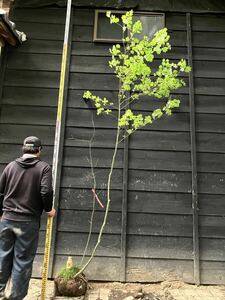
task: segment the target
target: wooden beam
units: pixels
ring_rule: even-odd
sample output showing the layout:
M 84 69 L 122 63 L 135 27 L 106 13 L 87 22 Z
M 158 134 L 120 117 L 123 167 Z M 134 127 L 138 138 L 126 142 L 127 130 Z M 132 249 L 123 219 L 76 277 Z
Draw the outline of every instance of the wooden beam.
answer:
M 191 149 L 191 157 L 192 179 L 192 199 L 193 221 L 193 252 L 194 258 L 193 256 L 194 264 L 194 281 L 198 286 L 200 283 L 200 271 L 199 262 L 200 258 L 199 251 L 199 231 L 198 208 L 198 181 L 196 151 L 196 130 L 195 125 L 196 121 L 195 116 L 195 105 L 194 82 L 194 76 L 193 78 L 194 70 L 193 66 L 192 43 L 192 34 L 191 13 L 186 13 L 187 35 L 188 59 L 189 66 L 190 66 L 192 70 L 189 74 L 189 96 L 190 118 L 190 127 Z

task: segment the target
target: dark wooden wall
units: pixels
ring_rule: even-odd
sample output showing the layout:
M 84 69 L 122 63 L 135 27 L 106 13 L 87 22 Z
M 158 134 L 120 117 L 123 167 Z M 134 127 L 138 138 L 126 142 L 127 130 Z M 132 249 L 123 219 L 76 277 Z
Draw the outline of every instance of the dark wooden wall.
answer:
M 193 84 L 194 106 L 196 113 L 190 112 L 189 98 L 192 91 L 189 87 L 190 78 L 186 77 L 187 86 L 176 92 L 182 100 L 181 108 L 170 118 L 164 118 L 152 126 L 139 131 L 129 139 L 128 145 L 120 145 L 113 177 L 112 190 L 112 199 L 109 217 L 102 241 L 95 258 L 86 272 L 90 279 L 99 280 L 119 280 L 148 282 L 179 279 L 188 282 L 194 282 L 194 261 L 199 262 L 194 246 L 192 197 L 193 187 L 193 162 L 191 158 L 195 149 L 191 143 L 191 123 L 195 123 L 197 168 L 198 208 L 196 222 L 199 246 L 200 282 L 206 284 L 224 283 L 225 275 L 225 236 L 224 232 L 225 222 L 224 184 L 225 176 L 225 115 L 225 22 L 224 15 L 191 15 L 192 46 L 187 38 L 187 14 L 169 13 L 166 17 L 166 24 L 171 35 L 172 50 L 168 57 L 175 60 L 182 58 L 191 59 L 188 47 L 193 50 Z M 115 120 L 102 117 L 96 117 L 93 109 L 82 98 L 83 91 L 88 89 L 99 95 L 105 95 L 115 100 L 118 84 L 108 66 L 110 44 L 92 43 L 94 10 L 75 9 L 73 19 L 71 58 L 65 129 L 64 151 L 55 247 L 53 276 L 66 261 L 68 255 L 72 255 L 78 264 L 81 260 L 89 230 L 92 207 L 92 196 L 93 178 L 91 173 L 89 157 L 90 143 L 93 133 L 93 118 L 95 130 L 92 152 L 100 201 L 105 202 L 106 177 L 109 170 L 115 135 Z M 17 49 L 11 49 L 6 53 L 1 104 L 0 133 L 1 170 L 7 162 L 19 155 L 22 140 L 28 135 L 38 135 L 44 142 L 43 158 L 51 163 L 53 150 L 54 136 L 65 13 L 64 9 L 42 8 L 44 9 L 16 9 L 12 14 L 12 18 L 17 24 L 18 29 L 27 33 L 28 41 Z M 34 269 L 34 276 L 39 276 L 43 257 L 45 226 L 43 219 L 40 235 L 40 241 Z M 96 204 L 96 211 L 93 223 L 93 233 L 87 253 L 89 255 L 96 239 L 104 211 Z M 136 111 L 152 111 L 157 103 L 144 101 L 132 108 Z
M 205 283 L 223 283 L 224 278 L 225 262 L 224 248 L 225 244 L 225 236 L 222 228 L 224 228 L 225 203 L 224 199 L 225 187 L 225 159 L 224 152 L 225 124 L 224 122 L 225 104 L 225 20 L 224 15 L 193 15 L 193 56 L 194 79 L 196 99 L 196 129 L 198 181 L 199 201 L 199 225 L 200 267 L 201 281 Z

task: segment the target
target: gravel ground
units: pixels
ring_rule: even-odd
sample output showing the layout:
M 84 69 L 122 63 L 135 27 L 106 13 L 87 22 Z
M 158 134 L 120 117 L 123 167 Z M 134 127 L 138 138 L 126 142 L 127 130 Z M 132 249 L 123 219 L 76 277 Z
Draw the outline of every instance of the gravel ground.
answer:
M 89 282 L 88 287 L 88 291 L 83 300 L 133 300 L 137 299 L 150 300 L 225 300 L 225 286 L 202 286 L 198 287 L 194 285 L 187 284 L 177 281 L 172 282 L 164 282 L 156 284 L 140 284 L 130 283 L 124 284 L 116 282 L 108 283 L 103 283 Z M 41 280 L 31 279 L 29 292 L 25 300 L 40 300 Z M 54 292 L 54 285 L 53 281 L 48 281 L 47 290 L 47 295 L 46 299 L 52 299 Z M 81 298 L 76 298 L 56 297 L 56 299 L 79 299 Z

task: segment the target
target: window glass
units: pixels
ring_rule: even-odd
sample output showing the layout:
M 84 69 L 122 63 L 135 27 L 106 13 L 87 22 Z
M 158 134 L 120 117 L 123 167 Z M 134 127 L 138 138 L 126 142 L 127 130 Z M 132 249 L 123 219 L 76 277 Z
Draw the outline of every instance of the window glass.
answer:
M 110 24 L 109 20 L 106 16 L 106 11 L 96 11 L 95 16 L 94 40 L 94 41 L 105 42 L 122 42 L 123 35 L 122 28 L 116 24 Z M 141 38 L 145 35 L 152 38 L 157 31 L 161 29 L 165 26 L 164 21 L 164 14 L 157 13 L 149 14 L 145 14 L 147 13 L 142 14 L 138 12 L 139 13 L 134 13 L 134 21 L 141 20 L 143 27 L 142 33 L 137 35 L 137 37 Z M 120 16 L 126 12 L 118 12 L 112 11 L 113 14 Z
M 164 20 L 163 15 L 141 15 L 137 14 L 139 15 L 134 15 L 133 20 L 135 21 L 140 20 L 142 24 L 143 29 L 141 34 L 140 34 L 137 36 L 141 38 L 144 36 L 148 36 L 149 38 L 153 38 L 154 34 L 159 30 L 163 28 L 164 28 Z
M 112 40 L 116 41 L 118 40 L 122 40 L 123 35 L 121 27 L 116 24 L 110 24 L 109 20 L 110 19 L 106 17 L 106 12 L 101 12 L 98 14 L 97 25 L 97 38 L 102 40 Z

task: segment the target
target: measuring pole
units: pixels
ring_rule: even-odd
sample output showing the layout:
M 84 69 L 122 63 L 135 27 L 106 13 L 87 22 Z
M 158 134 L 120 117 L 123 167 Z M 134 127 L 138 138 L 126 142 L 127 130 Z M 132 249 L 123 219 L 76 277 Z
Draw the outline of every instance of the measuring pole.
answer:
M 59 171 L 58 169 L 60 153 L 59 149 L 61 136 L 62 122 L 62 115 L 63 105 L 65 86 L 65 81 L 67 65 L 68 48 L 69 30 L 70 30 L 71 14 L 72 0 L 68 0 L 67 3 L 66 21 L 65 26 L 65 31 L 63 48 L 61 68 L 60 85 L 59 89 L 58 104 L 56 124 L 55 133 L 54 149 L 53 160 L 52 172 L 53 178 L 53 189 L 54 193 L 53 202 L 53 208 L 55 205 L 55 198 L 57 186 L 57 175 Z M 53 217 L 48 217 L 46 229 L 46 233 L 45 246 L 43 266 L 42 273 L 42 279 L 41 296 L 40 300 L 46 300 L 46 288 L 48 276 L 49 266 L 50 252 L 52 236 L 53 221 Z

